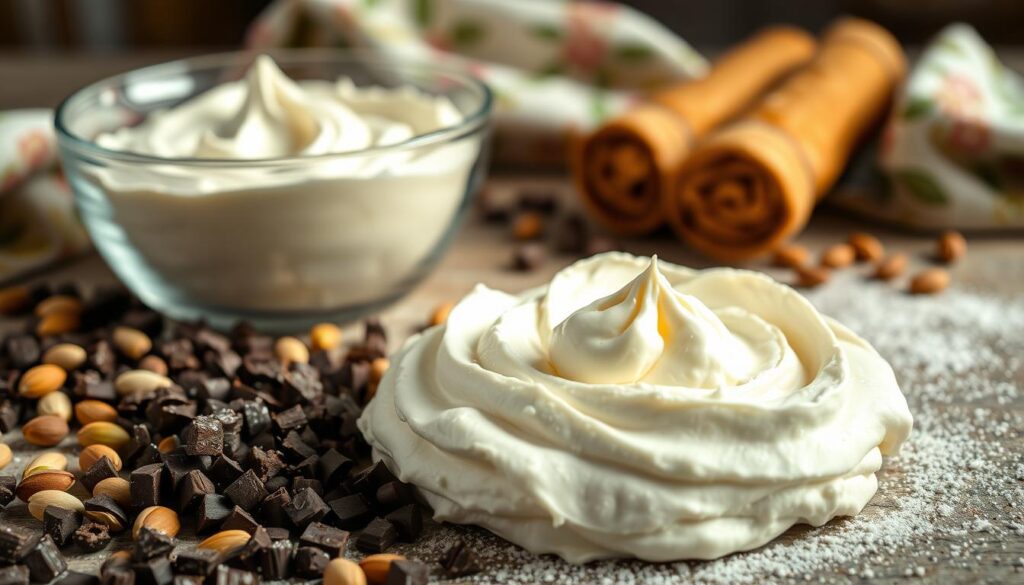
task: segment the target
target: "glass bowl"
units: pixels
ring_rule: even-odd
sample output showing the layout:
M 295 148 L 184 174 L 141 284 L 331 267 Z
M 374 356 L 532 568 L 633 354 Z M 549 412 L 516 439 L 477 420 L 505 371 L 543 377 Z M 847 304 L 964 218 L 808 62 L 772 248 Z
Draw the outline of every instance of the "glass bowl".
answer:
M 55 121 L 61 159 L 83 221 L 96 246 L 113 271 L 147 305 L 177 320 L 202 319 L 223 330 L 242 320 L 271 331 L 299 331 L 318 321 L 348 321 L 372 313 L 403 296 L 435 266 L 452 239 L 484 173 L 492 94 L 484 84 L 464 72 L 425 63 L 399 63 L 356 52 L 325 49 L 277 50 L 269 53 L 288 76 L 296 80 L 350 78 L 357 86 L 414 87 L 431 95 L 446 96 L 462 114 L 462 122 L 396 144 L 344 153 L 255 160 L 163 158 L 102 148 L 94 140 L 98 135 L 142 122 L 150 113 L 173 107 L 224 82 L 240 79 L 255 56 L 246 52 L 211 55 L 148 67 L 99 81 L 71 95 L 59 106 Z M 208 177 L 220 177 L 230 175 L 232 188 L 197 195 L 194 187 Z

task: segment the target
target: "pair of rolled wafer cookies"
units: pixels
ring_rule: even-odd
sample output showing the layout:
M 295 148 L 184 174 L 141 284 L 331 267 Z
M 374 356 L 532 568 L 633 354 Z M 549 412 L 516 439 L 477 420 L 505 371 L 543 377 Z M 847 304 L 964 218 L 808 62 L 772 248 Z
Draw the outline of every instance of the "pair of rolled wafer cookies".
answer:
M 834 184 L 855 146 L 885 113 L 893 92 L 905 74 L 905 58 L 898 43 L 887 30 L 865 20 L 845 18 L 831 25 L 819 43 L 805 31 L 790 27 L 767 28 L 718 59 L 705 77 L 684 83 L 653 95 L 650 101 L 608 122 L 577 144 L 571 156 L 574 176 L 582 199 L 593 216 L 621 236 L 649 233 L 667 222 L 687 242 L 712 257 L 733 262 L 768 253 L 803 229 L 818 199 Z

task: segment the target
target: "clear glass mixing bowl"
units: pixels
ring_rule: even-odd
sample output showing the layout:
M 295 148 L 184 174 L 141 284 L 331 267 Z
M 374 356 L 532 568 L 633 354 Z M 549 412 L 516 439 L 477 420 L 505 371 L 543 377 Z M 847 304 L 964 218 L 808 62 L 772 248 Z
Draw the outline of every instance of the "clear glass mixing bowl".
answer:
M 403 296 L 436 265 L 451 240 L 484 173 L 492 94 L 482 82 L 462 72 L 425 63 L 398 63 L 369 55 L 335 50 L 307 49 L 270 52 L 281 69 L 294 80 L 351 78 L 357 86 L 412 86 L 431 95 L 446 96 L 463 115 L 463 122 L 394 145 L 338 154 L 256 160 L 168 159 L 106 149 L 94 143 L 97 135 L 142 122 L 150 113 L 170 108 L 226 81 L 240 79 L 255 56 L 245 53 L 211 55 L 148 67 L 99 81 L 69 96 L 59 108 L 55 120 L 61 158 L 83 220 L 99 252 L 122 281 L 149 306 L 179 320 L 204 319 L 217 328 L 226 328 L 243 319 L 271 331 L 297 331 L 319 321 L 349 321 L 373 312 Z M 197 196 L 192 186 L 204 176 L 221 176 L 226 172 L 240 188 Z M 375 172 L 351 174 L 336 169 L 375 167 Z

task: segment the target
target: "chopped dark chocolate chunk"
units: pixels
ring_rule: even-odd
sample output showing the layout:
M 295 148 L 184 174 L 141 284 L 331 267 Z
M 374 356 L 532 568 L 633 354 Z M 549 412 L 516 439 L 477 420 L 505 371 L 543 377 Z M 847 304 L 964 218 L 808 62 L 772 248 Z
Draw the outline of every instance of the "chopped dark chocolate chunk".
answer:
M 319 459 L 317 455 L 313 454 L 303 459 L 298 463 L 291 467 L 290 472 L 295 476 L 306 477 L 308 478 L 315 477 Z
M 393 523 L 383 518 L 374 518 L 360 534 L 356 540 L 355 544 L 358 549 L 366 553 L 379 553 L 384 552 L 396 542 L 398 538 L 398 534 L 397 529 Z
M 39 359 L 41 354 L 41 350 L 38 342 L 34 336 L 27 334 L 14 334 L 7 337 L 5 344 L 6 355 L 12 367 L 17 369 L 24 370 L 35 364 Z
M 320 375 L 316 367 L 307 363 L 297 363 L 290 364 L 288 371 L 284 374 L 281 392 L 282 399 L 285 404 L 303 404 L 315 400 L 323 391 L 323 385 L 320 380 Z
M 216 530 L 226 518 L 230 515 L 232 506 L 230 500 L 225 496 L 213 493 L 209 493 L 202 496 L 200 500 L 197 516 L 197 533 L 203 533 Z
M 81 482 L 90 493 L 97 483 L 105 479 L 113 477 L 118 477 L 118 471 L 110 460 L 106 456 L 102 456 L 81 476 Z
M 318 548 L 302 546 L 298 548 L 295 555 L 294 564 L 295 574 L 301 578 L 310 579 L 320 578 L 330 560 L 329 554 Z
M 251 534 L 245 545 L 240 549 L 234 555 L 244 568 L 248 568 L 254 571 L 258 571 L 261 558 L 273 542 L 264 527 L 258 526 Z
M 313 522 L 308 525 L 299 538 L 300 545 L 305 545 L 317 547 L 329 554 L 331 558 L 343 556 L 346 547 L 349 539 L 349 532 L 318 522 Z
M 173 572 L 170 560 L 165 556 L 157 556 L 147 560 L 136 562 L 132 564 L 132 569 L 135 574 L 135 579 L 136 585 L 172 585 L 174 578 Z
M 75 532 L 72 537 L 72 541 L 83 550 L 87 552 L 95 552 L 104 548 L 110 543 L 111 539 L 108 526 L 103 523 L 86 520 Z
M 159 351 L 164 357 L 171 371 L 190 370 L 199 369 L 200 363 L 195 354 L 195 349 L 192 340 L 187 338 L 180 338 L 162 342 L 159 346 Z
M 272 541 L 285 540 L 290 540 L 290 532 L 287 528 L 275 526 L 269 526 L 265 528 Z
M 225 455 L 215 458 L 207 474 L 219 489 L 224 489 L 240 477 L 244 472 L 240 465 L 236 461 Z
M 10 475 L 0 475 L 0 507 L 5 507 L 14 500 L 17 483 L 17 477 Z
M 199 503 L 202 498 L 209 494 L 214 494 L 216 491 L 214 484 L 202 471 L 196 469 L 188 472 L 185 476 L 178 484 L 177 490 L 179 507 L 179 511 L 185 511 L 194 504 Z
M 237 412 L 225 405 L 222 409 L 216 411 L 211 415 L 221 422 L 222 428 L 224 433 L 240 433 L 242 429 L 243 417 Z M 212 402 L 208 400 L 208 405 Z
M 339 526 L 344 529 L 353 530 L 361 528 L 367 525 L 374 516 L 374 513 L 365 497 L 360 494 L 354 494 L 335 499 L 330 501 L 330 506 Z
M 189 455 L 203 455 L 218 456 L 222 453 L 224 436 L 222 423 L 217 417 L 200 415 L 195 418 L 185 428 L 182 435 L 185 451 Z
M 6 567 L 0 568 L 0 584 L 5 585 L 28 585 L 30 577 L 29 569 L 23 565 L 11 565 Z
M 247 471 L 224 490 L 224 494 L 228 496 L 234 504 L 248 511 L 254 509 L 267 495 L 266 489 L 254 471 L 251 469 Z
M 175 572 L 192 575 L 200 575 L 205 576 L 211 574 L 217 566 L 219 562 L 219 554 L 213 549 L 196 549 L 179 551 L 173 561 Z
M 287 488 L 288 484 L 288 478 L 283 475 L 278 475 L 268 480 L 265 484 L 265 488 L 269 493 L 273 493 L 273 492 L 283 488 Z
M 390 565 L 386 581 L 386 585 L 427 585 L 429 578 L 429 569 L 427 565 L 419 561 L 406 559 L 393 560 Z
M 290 430 L 298 429 L 304 426 L 308 423 L 305 413 L 300 404 L 271 415 L 275 426 L 279 433 L 284 433 Z
M 330 510 L 326 503 L 312 490 L 307 488 L 296 493 L 292 498 L 291 502 L 284 506 L 285 511 L 294 526 L 302 530 L 311 523 L 318 521 L 324 517 Z
M 372 465 L 362 470 L 355 476 L 353 487 L 360 493 L 364 494 L 367 498 L 372 499 L 376 497 L 376 493 L 380 486 L 393 481 L 397 481 L 397 479 L 382 461 L 378 461 Z
M 474 574 L 480 572 L 481 568 L 476 555 L 467 545 L 465 541 L 459 540 L 444 552 L 439 562 L 446 575 L 450 577 L 460 577 Z
M 17 426 L 20 416 L 21 409 L 20 405 L 8 400 L 4 400 L 0 402 L 0 432 L 6 433 L 14 430 Z
M 135 575 L 131 566 L 131 558 L 128 551 L 119 551 L 109 555 L 100 567 L 100 577 L 103 585 L 134 585 L 135 581 Z
M 257 446 L 251 448 L 249 456 L 249 467 L 254 470 L 259 478 L 265 482 L 276 475 L 286 467 L 285 463 L 279 452 L 275 450 L 265 450 Z
M 423 523 L 422 512 L 419 506 L 415 504 L 408 504 L 393 511 L 385 516 L 386 519 L 394 524 L 398 531 L 399 539 L 405 542 L 413 542 L 419 538 L 423 528 Z
M 16 564 L 26 556 L 36 544 L 40 537 L 38 533 L 28 528 L 4 524 L 0 526 L 0 564 Z
M 246 384 L 252 385 L 263 384 L 274 384 L 279 382 L 282 376 L 280 361 L 270 352 L 261 352 L 259 353 L 250 353 L 243 357 L 242 365 L 238 372 L 238 377 Z
M 84 506 L 86 514 L 93 513 L 108 515 L 123 527 L 128 526 L 128 516 L 124 509 L 110 496 L 102 493 L 84 501 Z
M 302 460 L 312 456 L 316 455 L 315 450 L 302 440 L 300 435 L 293 430 L 287 433 L 281 443 L 282 450 L 293 460 Z
M 271 426 L 272 422 L 269 410 L 266 405 L 260 400 L 245 400 L 242 405 L 241 412 L 244 422 L 244 429 L 250 437 L 254 437 L 269 430 Z
M 161 531 L 153 530 L 143 525 L 135 539 L 132 553 L 133 559 L 137 562 L 146 561 L 158 556 L 168 556 L 174 548 L 175 544 L 174 539 Z
M 317 465 L 319 476 L 323 483 L 327 485 L 335 485 L 341 482 L 349 474 L 353 467 L 355 462 L 351 459 L 345 456 L 336 450 L 331 448 L 321 454 Z
M 266 524 L 272 526 L 288 526 L 290 523 L 289 517 L 285 510 L 287 505 L 291 502 L 291 497 L 286 488 L 281 487 L 266 497 L 260 505 L 260 510 L 259 514 L 262 521 Z
M 239 506 L 235 506 L 231 512 L 221 525 L 220 530 L 242 530 L 251 533 L 255 531 L 260 525 L 250 514 Z
M 48 583 L 68 568 L 65 560 L 59 549 L 50 536 L 46 533 L 37 543 L 24 559 L 24 565 L 29 569 L 31 581 L 35 582 Z
M 44 512 L 44 532 L 49 535 L 60 548 L 69 543 L 71 537 L 81 524 L 81 514 L 75 511 L 55 506 L 47 506 Z
M 519 271 L 532 271 L 537 269 L 546 261 L 547 255 L 547 250 L 543 244 L 535 242 L 531 242 L 516 246 L 513 253 L 512 262 L 512 268 Z
M 303 477 L 295 477 L 292 481 L 292 491 L 296 492 L 307 488 L 311 489 L 322 497 L 324 494 L 323 486 L 322 482 L 316 479 L 312 479 Z
M 391 481 L 380 486 L 376 491 L 375 498 L 379 508 L 383 510 L 392 510 L 414 502 L 415 500 L 413 491 L 410 485 L 397 481 Z
M 75 571 L 68 571 L 60 578 L 59 583 L 61 585 L 100 585 L 101 582 L 98 576 L 91 574 L 83 573 Z
M 259 577 L 254 573 L 222 565 L 217 568 L 215 585 L 256 585 L 260 583 Z
M 131 472 L 129 481 L 133 508 L 137 510 L 160 504 L 161 494 L 161 482 L 163 474 L 163 464 L 155 463 L 140 467 Z
M 291 573 L 292 557 L 294 549 L 289 541 L 278 541 L 272 543 L 261 555 L 260 571 L 264 579 L 271 580 L 280 580 L 289 578 Z

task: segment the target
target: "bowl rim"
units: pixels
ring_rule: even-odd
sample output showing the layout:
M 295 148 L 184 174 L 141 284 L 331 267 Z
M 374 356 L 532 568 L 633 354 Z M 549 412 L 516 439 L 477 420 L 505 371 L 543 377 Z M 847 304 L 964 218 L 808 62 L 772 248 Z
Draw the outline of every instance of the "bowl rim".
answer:
M 494 94 L 490 87 L 467 69 L 449 64 L 439 64 L 423 59 L 389 57 L 367 49 L 309 48 L 282 48 L 257 51 L 247 50 L 221 52 L 177 59 L 130 70 L 94 81 L 74 91 L 62 100 L 56 109 L 53 118 L 58 144 L 91 154 L 117 160 L 154 164 L 172 163 L 186 166 L 249 167 L 263 167 L 269 165 L 300 164 L 325 160 L 361 157 L 415 149 L 429 145 L 453 141 L 471 134 L 488 123 L 494 104 Z M 342 152 L 252 159 L 181 157 L 164 157 L 107 148 L 71 131 L 65 123 L 67 111 L 76 98 L 90 91 L 101 91 L 101 86 L 118 82 L 124 83 L 129 77 L 150 75 L 157 76 L 160 70 L 169 68 L 179 73 L 205 67 L 248 66 L 258 55 L 270 55 L 276 63 L 291 64 L 316 61 L 348 61 L 374 64 L 393 70 L 422 68 L 433 74 L 445 75 L 480 92 L 480 103 L 476 110 L 467 115 L 457 124 L 445 126 L 398 143 Z M 196 93 L 187 100 L 202 94 Z

